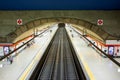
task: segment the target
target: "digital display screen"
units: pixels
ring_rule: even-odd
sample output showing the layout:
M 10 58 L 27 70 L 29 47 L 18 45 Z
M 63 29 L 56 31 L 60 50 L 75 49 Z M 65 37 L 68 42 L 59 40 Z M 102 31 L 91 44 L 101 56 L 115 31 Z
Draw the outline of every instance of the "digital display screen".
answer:
M 114 53 L 114 47 L 113 46 L 109 46 L 109 49 L 108 47 L 109 50 L 108 49 L 109 54 L 109 55 L 113 55 Z
M 4 46 L 3 49 L 3 51 L 5 55 L 8 54 L 9 54 L 9 47 L 8 46 Z

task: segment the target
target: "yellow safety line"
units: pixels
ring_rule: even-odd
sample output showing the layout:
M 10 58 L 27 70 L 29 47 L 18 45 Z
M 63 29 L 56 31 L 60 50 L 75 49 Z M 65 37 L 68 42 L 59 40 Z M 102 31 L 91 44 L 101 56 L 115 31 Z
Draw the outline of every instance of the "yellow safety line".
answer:
M 26 77 L 32 68 L 34 63 L 37 58 L 39 54 L 37 54 L 35 58 L 31 63 L 29 66 L 22 75 L 19 80 L 25 80 Z M 94 76 L 93 76 L 92 72 L 88 66 L 88 64 L 82 59 L 81 59 L 86 71 L 87 71 L 88 75 L 90 78 L 90 80 L 95 80 Z
M 88 65 L 83 59 L 81 56 L 80 56 L 82 63 L 84 67 L 87 72 L 88 76 L 89 76 L 90 80 L 95 80 L 94 76 Z M 69 33 L 68 29 L 67 32 Z M 73 40 L 73 38 L 70 39 Z M 69 35 L 71 38 L 70 34 Z
M 31 64 L 27 67 L 29 68 L 27 68 L 19 79 L 20 80 L 25 80 L 27 76 L 30 72 L 30 71 L 33 67 L 34 64 L 36 60 L 40 58 L 39 55 L 40 57 L 39 51 L 38 53 L 35 57 L 34 60 L 32 60 Z M 56 31 L 55 30 L 55 32 L 56 32 Z M 53 35 L 54 35 L 54 34 L 53 33 Z M 48 39 L 47 38 L 47 40 L 48 40 Z M 47 42 L 47 41 L 46 40 L 46 42 Z M 46 43 L 45 42 L 45 44 L 46 44 Z
M 20 80 L 25 80 L 30 71 L 33 67 L 34 63 L 38 58 L 40 54 L 38 53 L 35 58 L 28 67 L 19 79 Z
M 95 80 L 94 76 L 87 63 L 82 59 L 81 59 L 85 69 L 87 72 L 90 79 L 91 80 Z

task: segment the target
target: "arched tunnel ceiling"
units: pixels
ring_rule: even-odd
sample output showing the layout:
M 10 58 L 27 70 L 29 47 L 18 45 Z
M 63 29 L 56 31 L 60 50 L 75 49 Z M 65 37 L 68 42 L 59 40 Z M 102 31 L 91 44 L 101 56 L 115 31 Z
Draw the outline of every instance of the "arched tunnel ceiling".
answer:
M 4 11 L 0 11 L 0 28 L 1 28 L 0 35 L 0 42 L 13 42 L 14 39 L 22 33 L 32 28 L 40 25 L 45 23 L 54 22 L 64 22 L 79 25 L 81 25 L 88 29 L 93 31 L 94 32 L 104 40 L 109 39 L 116 39 L 116 38 L 112 36 L 108 33 L 110 30 L 113 26 L 115 26 L 114 31 L 110 31 L 113 33 L 115 32 L 119 33 L 115 30 L 118 30 L 120 32 L 119 26 L 118 24 L 120 20 L 120 17 L 118 16 L 120 13 L 120 11 Z M 105 19 L 104 26 L 99 26 L 103 28 L 105 28 L 103 27 L 109 26 L 109 27 L 107 27 L 107 33 L 102 29 L 97 26 L 96 27 L 96 23 L 97 19 Z M 24 25 L 20 26 L 21 27 L 16 26 L 16 19 L 17 19 L 19 18 L 23 19 L 24 23 Z M 9 15 L 5 15 L 5 12 L 8 14 Z M 117 24 L 117 26 L 116 26 L 113 24 Z M 111 20 L 107 20 L 107 19 L 111 19 Z M 12 17 L 10 16 L 11 14 L 12 16 Z M 110 25 L 111 27 L 109 29 Z M 4 33 L 4 35 L 1 34 Z M 100 16 L 101 13 L 101 18 Z M 98 16 L 97 14 L 98 12 Z M 111 25 L 110 24 L 112 24 L 112 26 Z M 111 14 L 108 14 L 109 13 Z M 105 17 L 106 16 L 108 17 Z M 5 27 L 2 27 L 3 26 Z
M 15 28 L 17 29 L 7 35 L 5 38 L 6 38 L 6 42 L 12 42 L 19 36 L 25 32 L 30 30 L 31 29 L 35 28 L 43 24 L 48 23 L 65 22 L 63 23 L 67 23 L 74 24 L 78 25 L 78 27 L 74 26 L 72 27 L 75 27 L 79 30 L 83 30 L 79 28 L 79 26 L 83 26 L 83 29 L 86 29 L 91 31 L 100 37 L 102 41 L 105 41 L 107 39 L 115 39 L 117 38 L 113 37 L 109 34 L 105 32 L 105 31 L 93 24 L 83 20 L 74 18 L 69 18 L 61 17 L 59 18 L 42 18 L 31 21 L 23 25 L 17 27 L 19 28 Z M 90 32 L 87 33 L 93 36 L 95 37 L 97 37 L 93 35 L 95 34 L 91 34 Z M 32 33 L 27 34 L 30 35 L 34 33 Z M 48 27 L 50 26 L 45 26 Z

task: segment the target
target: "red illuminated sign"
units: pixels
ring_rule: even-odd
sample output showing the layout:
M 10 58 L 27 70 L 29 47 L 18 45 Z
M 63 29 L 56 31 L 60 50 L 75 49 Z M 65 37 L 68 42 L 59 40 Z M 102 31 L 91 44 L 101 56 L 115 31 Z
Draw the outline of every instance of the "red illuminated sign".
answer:
M 98 25 L 103 25 L 103 20 L 102 19 L 98 19 L 97 24 Z
M 22 19 L 17 19 L 17 25 L 22 25 Z

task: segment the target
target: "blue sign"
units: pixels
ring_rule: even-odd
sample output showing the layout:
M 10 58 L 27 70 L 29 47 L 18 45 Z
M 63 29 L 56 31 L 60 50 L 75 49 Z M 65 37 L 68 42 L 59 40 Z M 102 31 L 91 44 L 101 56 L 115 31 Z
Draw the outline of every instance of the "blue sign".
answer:
M 108 51 L 109 55 L 114 55 L 114 47 L 113 46 L 109 46 L 108 48 L 109 50 Z
M 9 54 L 9 46 L 4 46 L 3 49 L 4 55 Z

